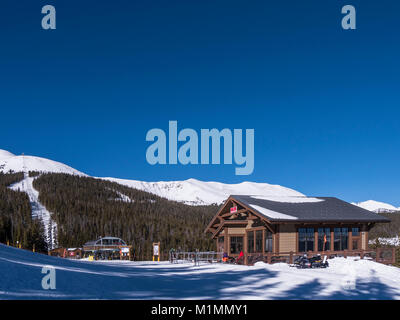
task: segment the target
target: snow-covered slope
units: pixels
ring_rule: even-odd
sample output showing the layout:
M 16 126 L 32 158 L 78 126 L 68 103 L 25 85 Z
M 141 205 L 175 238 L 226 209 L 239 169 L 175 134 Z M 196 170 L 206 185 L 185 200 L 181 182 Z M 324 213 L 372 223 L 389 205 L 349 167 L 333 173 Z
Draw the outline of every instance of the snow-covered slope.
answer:
M 44 172 L 64 173 L 78 175 L 85 175 L 85 174 L 77 170 L 62 163 L 47 159 L 33 156 L 20 155 L 18 156 L 4 150 L 0 150 L 0 171 L 5 173 L 10 171 L 19 172 L 37 171 Z
M 305 196 L 301 192 L 277 185 L 273 185 L 265 183 L 245 182 L 237 184 L 226 184 L 218 182 L 205 182 L 194 179 L 190 179 L 182 181 L 176 181 L 146 182 L 134 180 L 128 180 L 113 178 L 101 178 L 103 179 L 115 182 L 130 187 L 149 192 L 168 199 L 185 203 L 191 205 L 197 205 L 220 204 L 230 195 L 234 194 L 239 195 L 246 195 L 250 194 L 255 195 L 280 197 L 285 196 Z
M 41 220 L 43 224 L 47 243 L 50 249 L 56 247 L 57 231 L 57 225 L 55 221 L 51 218 L 51 214 L 39 201 L 39 191 L 35 190 L 32 184 L 35 178 L 29 177 L 25 172 L 25 176 L 23 180 L 10 186 L 10 189 L 27 193 L 30 201 L 32 212 L 32 217 L 37 218 Z
M 388 212 L 393 212 L 400 211 L 400 208 L 396 208 L 395 206 L 385 203 L 372 200 L 356 203 L 351 203 L 353 204 L 370 211 L 373 211 L 377 213 Z
M 371 299 L 400 299 L 400 269 L 367 260 L 362 260 L 351 257 L 330 259 L 328 269 L 298 269 L 282 263 L 268 265 L 258 261 L 253 267 L 225 264 L 204 264 L 195 267 L 192 263 L 172 264 L 168 262 L 94 261 L 85 261 L 62 259 L 5 246 L 0 243 L 0 299 L 154 299 L 226 299 L 230 300 L 249 299 L 341 299 L 348 300 Z M 42 273 L 42 267 L 52 267 L 55 271 L 55 290 L 42 290 L 42 279 L 47 275 Z

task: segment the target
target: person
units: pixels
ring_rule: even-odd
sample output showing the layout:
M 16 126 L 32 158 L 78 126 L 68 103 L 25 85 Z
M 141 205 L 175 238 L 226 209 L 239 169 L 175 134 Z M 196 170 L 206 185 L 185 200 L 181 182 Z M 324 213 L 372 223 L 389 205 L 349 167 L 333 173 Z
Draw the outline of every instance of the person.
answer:
M 174 259 L 174 257 L 175 249 L 173 248 L 171 248 L 169 252 L 170 262 L 171 263 L 173 263 Z
M 228 254 L 225 252 L 224 252 L 222 261 L 225 263 L 228 261 Z
M 240 251 L 239 257 L 238 257 L 236 262 L 238 263 L 243 261 L 244 255 L 243 251 Z

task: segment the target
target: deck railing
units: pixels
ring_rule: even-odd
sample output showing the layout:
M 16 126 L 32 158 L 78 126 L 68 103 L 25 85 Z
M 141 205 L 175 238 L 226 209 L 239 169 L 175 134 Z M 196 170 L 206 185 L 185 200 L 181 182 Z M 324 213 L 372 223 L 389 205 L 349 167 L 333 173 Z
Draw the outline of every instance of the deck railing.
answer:
M 187 262 L 193 263 L 196 265 L 198 265 L 202 263 L 214 263 L 221 262 L 223 257 L 223 253 L 221 252 L 216 252 L 212 251 L 202 252 L 196 251 L 192 252 L 180 251 L 169 252 L 169 261 L 172 263 L 189 263 Z
M 358 256 L 360 259 L 367 258 L 374 261 L 385 264 L 394 264 L 396 260 L 395 248 L 378 248 L 374 250 L 350 250 L 336 251 L 306 252 L 308 253 L 300 252 L 293 252 L 263 253 L 253 253 L 247 255 L 247 261 L 244 259 L 239 259 L 238 264 L 242 264 L 253 265 L 257 262 L 264 262 L 269 264 L 280 263 L 284 263 L 293 264 L 296 258 L 306 255 L 310 257 L 320 254 L 322 256 L 327 256 L 328 258 Z M 211 251 L 203 252 L 195 251 L 191 252 L 185 251 L 175 251 L 169 253 L 169 261 L 172 263 L 193 263 L 196 265 L 203 263 L 213 263 L 222 262 L 223 257 L 223 253 Z

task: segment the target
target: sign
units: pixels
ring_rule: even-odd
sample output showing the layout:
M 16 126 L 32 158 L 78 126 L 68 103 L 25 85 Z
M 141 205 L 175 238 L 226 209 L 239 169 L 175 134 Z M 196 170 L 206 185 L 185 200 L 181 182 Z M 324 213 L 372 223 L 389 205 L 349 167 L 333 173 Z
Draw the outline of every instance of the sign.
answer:
M 121 248 L 121 252 L 124 253 L 129 253 L 129 248 Z
M 237 211 L 237 206 L 232 207 L 230 209 L 230 213 L 236 213 Z
M 158 256 L 159 254 L 159 244 L 154 244 L 153 247 L 153 254 L 154 256 Z
M 157 257 L 157 260 L 160 261 L 160 242 L 156 242 L 158 243 L 153 243 L 153 261 L 155 261 L 155 257 Z

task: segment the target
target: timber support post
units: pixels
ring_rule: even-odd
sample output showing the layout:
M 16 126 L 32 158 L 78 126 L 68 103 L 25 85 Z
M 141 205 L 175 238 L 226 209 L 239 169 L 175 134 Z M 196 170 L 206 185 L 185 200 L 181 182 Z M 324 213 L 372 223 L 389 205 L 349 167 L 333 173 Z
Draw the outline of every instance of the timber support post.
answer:
M 271 254 L 269 251 L 267 254 L 267 263 L 270 264 L 271 264 Z

